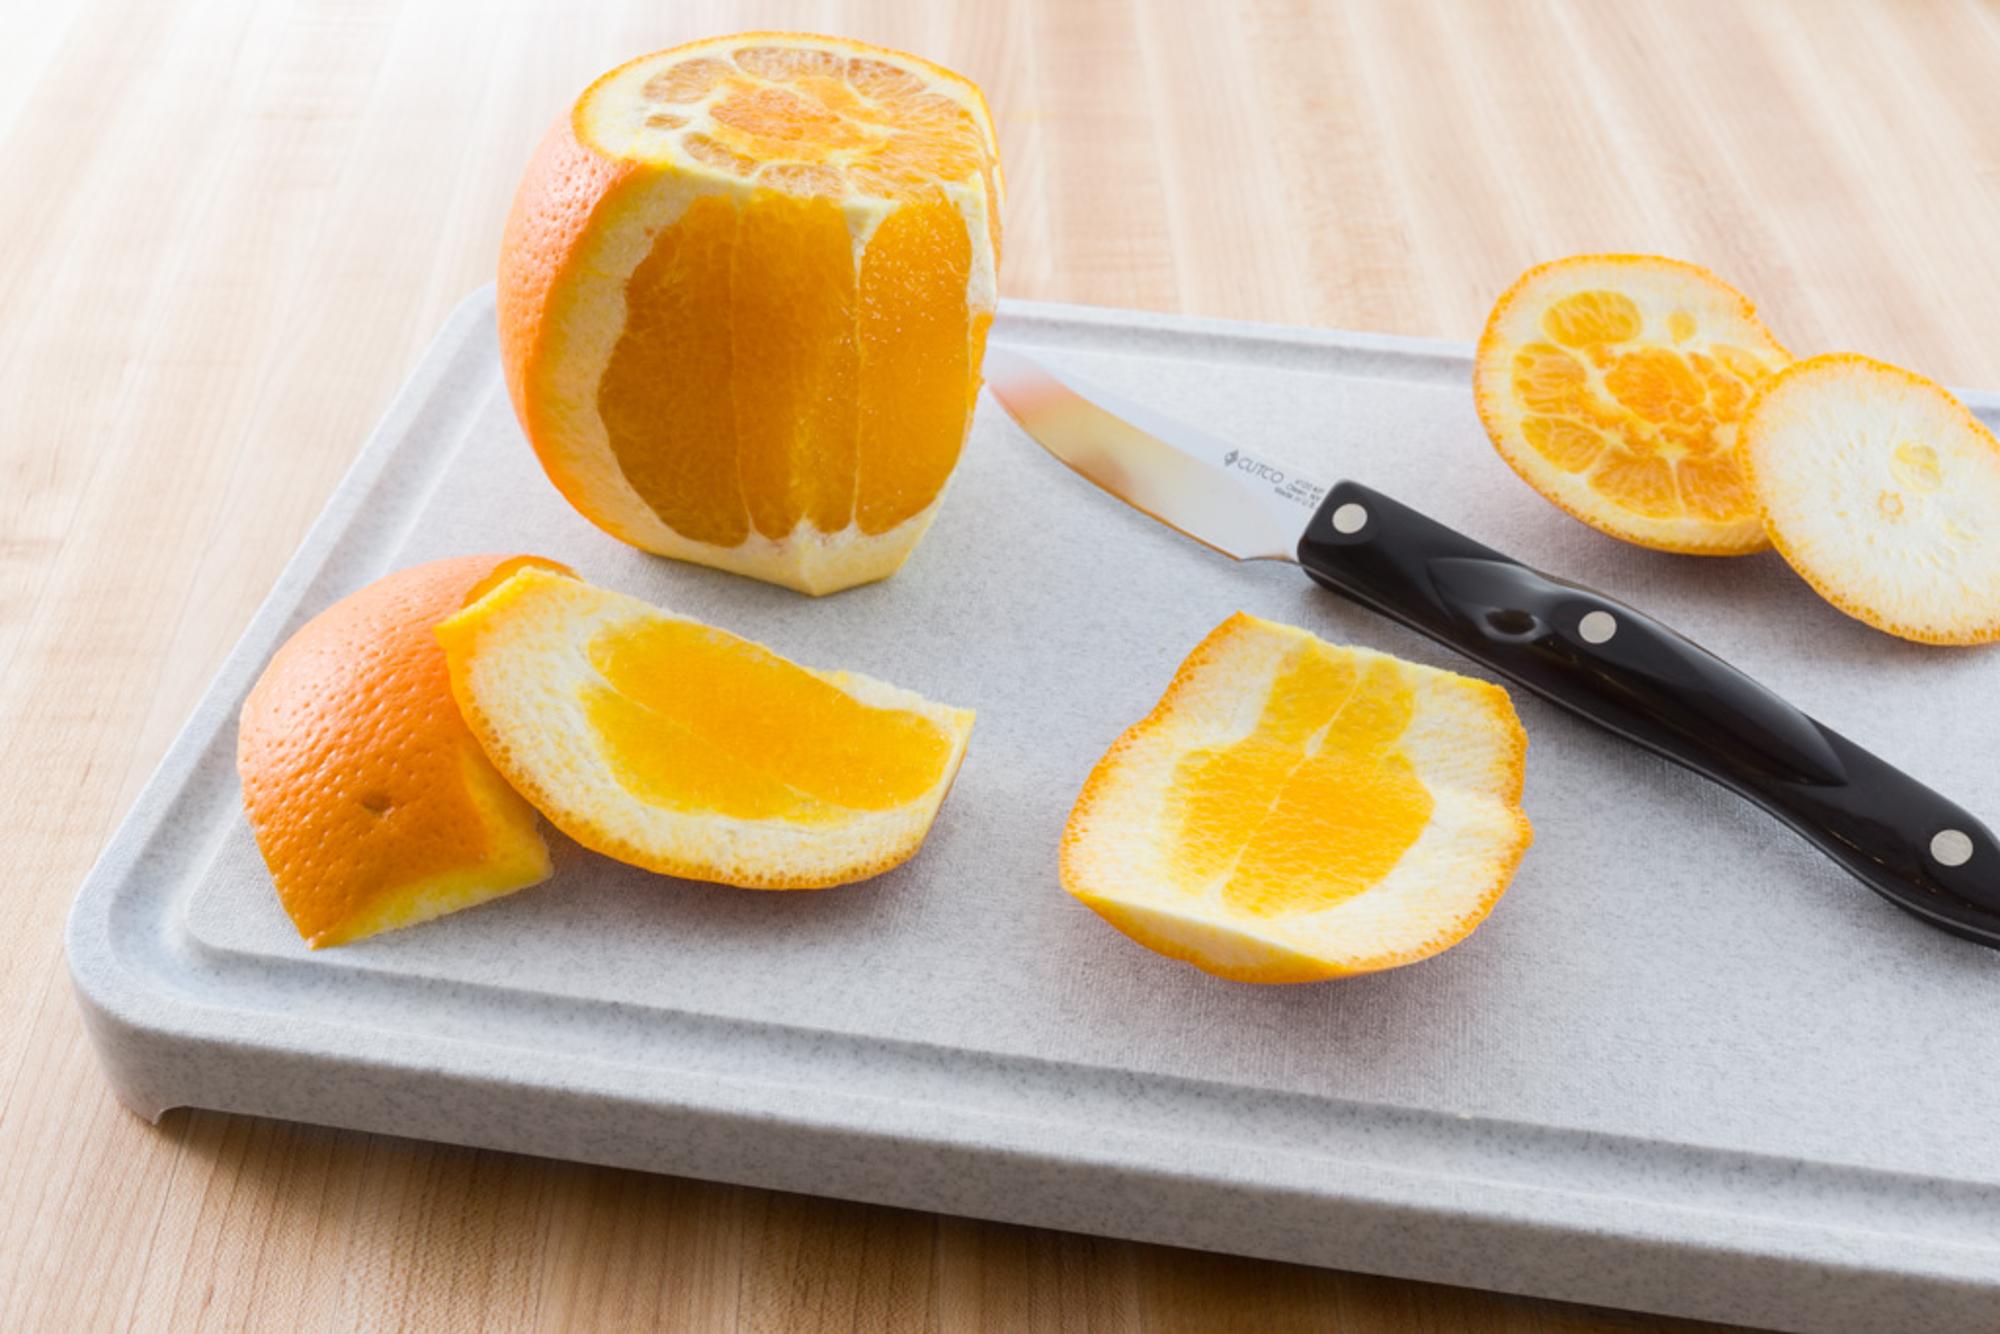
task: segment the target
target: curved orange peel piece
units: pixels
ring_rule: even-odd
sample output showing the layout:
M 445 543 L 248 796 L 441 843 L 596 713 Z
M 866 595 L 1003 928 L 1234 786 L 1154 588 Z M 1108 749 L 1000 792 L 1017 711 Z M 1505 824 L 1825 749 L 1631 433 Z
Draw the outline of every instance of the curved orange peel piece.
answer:
M 535 813 L 496 772 L 459 714 L 433 627 L 519 568 L 562 569 L 538 557 L 485 555 L 441 560 L 394 573 L 344 598 L 303 625 L 275 654 L 246 699 L 239 721 L 238 764 L 246 813 L 282 905 L 310 946 L 337 945 L 435 918 L 538 883 L 551 872 Z
M 1063 886 L 1124 933 L 1149 948 L 1225 978 L 1255 982 L 1303 982 L 1392 968 L 1436 954 L 1464 938 L 1487 915 L 1506 887 L 1533 834 L 1521 806 L 1526 740 L 1505 690 L 1489 683 L 1326 642 L 1302 630 L 1238 613 L 1213 631 L 1182 664 L 1157 707 L 1116 742 L 1091 773 L 1064 829 L 1060 867 Z

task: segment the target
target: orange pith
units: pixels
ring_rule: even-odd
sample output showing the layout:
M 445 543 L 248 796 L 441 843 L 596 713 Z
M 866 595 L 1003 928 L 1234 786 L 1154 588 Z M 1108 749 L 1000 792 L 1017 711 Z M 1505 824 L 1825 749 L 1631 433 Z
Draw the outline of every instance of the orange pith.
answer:
M 759 32 L 707 41 L 631 61 L 597 80 L 547 138 L 518 193 L 501 254 L 500 303 L 503 357 L 518 416 L 554 482 L 586 515 L 616 535 L 651 550 L 821 592 L 889 574 L 920 535 L 963 447 L 994 298 L 1000 191 L 994 134 L 977 89 L 958 76 L 912 57 L 834 38 Z
M 1170 799 L 1178 818 L 1177 880 L 1195 893 L 1223 877 L 1222 901 L 1249 914 L 1272 916 L 1327 907 L 1377 882 L 1413 843 L 1431 815 L 1432 799 L 1396 743 L 1411 722 L 1414 694 L 1392 666 L 1380 662 L 1364 668 L 1315 644 L 1303 647 L 1281 671 L 1251 736 L 1223 747 L 1195 749 L 1179 760 Z
M 1476 355 L 1475 388 L 1481 415 L 1498 450 L 1523 478 L 1562 508 L 1615 537 L 1663 549 L 1702 554 L 1740 554 L 1765 544 L 1742 466 L 1736 431 L 1756 385 L 1790 359 L 1741 295 L 1703 268 L 1653 256 L 1583 255 L 1540 266 L 1524 275 L 1497 302 Z
M 308 943 L 318 948 L 405 925 L 538 882 L 550 870 L 533 811 L 499 778 L 459 715 L 432 627 L 516 569 L 529 564 L 560 568 L 534 557 L 471 556 L 439 561 L 392 574 L 341 600 L 302 627 L 275 655 L 244 704 L 239 730 L 238 763 L 247 814 L 282 904 Z
M 944 732 L 922 716 L 864 705 L 833 685 L 762 647 L 719 630 L 686 621 L 659 621 L 609 629 L 591 642 L 589 656 L 604 682 L 590 686 L 586 709 L 622 784 L 642 800 L 683 811 L 821 823 L 839 818 L 842 810 L 878 810 L 911 800 L 933 786 L 952 749 Z

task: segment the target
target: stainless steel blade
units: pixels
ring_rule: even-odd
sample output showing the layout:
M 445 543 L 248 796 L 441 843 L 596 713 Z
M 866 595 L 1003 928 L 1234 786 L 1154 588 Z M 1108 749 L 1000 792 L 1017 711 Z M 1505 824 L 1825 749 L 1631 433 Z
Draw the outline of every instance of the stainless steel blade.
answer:
M 1283 468 L 1277 467 L 1190 427 L 1050 368 L 1020 350 L 996 345 L 986 349 L 983 374 L 998 400 L 1031 437 L 1062 462 L 1104 490 L 1159 521 L 1236 560 L 1296 559 L 1295 546 L 1326 488 Z

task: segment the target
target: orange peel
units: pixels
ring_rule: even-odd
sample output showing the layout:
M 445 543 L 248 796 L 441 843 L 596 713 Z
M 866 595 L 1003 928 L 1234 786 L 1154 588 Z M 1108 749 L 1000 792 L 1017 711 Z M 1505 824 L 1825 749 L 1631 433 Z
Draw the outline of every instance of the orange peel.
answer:
M 1521 806 L 1526 740 L 1506 692 L 1498 686 L 1362 649 L 1331 645 L 1302 630 L 1238 613 L 1218 627 L 1185 659 L 1154 711 L 1120 737 L 1090 774 L 1061 839 L 1060 875 L 1066 889 L 1139 944 L 1222 977 L 1251 982 L 1305 982 L 1396 967 L 1436 954 L 1464 938 L 1484 919 L 1507 886 L 1533 835 Z
M 487 555 L 443 560 L 399 571 L 345 597 L 303 625 L 276 653 L 245 700 L 238 724 L 238 767 L 247 817 L 284 909 L 311 947 L 341 944 L 457 911 L 538 883 L 551 872 L 534 810 L 502 780 L 459 715 L 432 627 L 520 567 L 562 568 L 536 557 Z

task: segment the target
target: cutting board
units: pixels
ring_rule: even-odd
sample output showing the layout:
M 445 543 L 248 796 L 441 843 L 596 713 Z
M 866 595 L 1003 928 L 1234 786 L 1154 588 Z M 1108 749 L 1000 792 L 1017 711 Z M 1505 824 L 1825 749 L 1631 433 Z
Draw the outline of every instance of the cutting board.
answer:
M 1061 825 L 1085 773 L 1211 627 L 1239 608 L 1444 668 L 1468 664 L 1275 564 L 1236 565 L 1116 504 L 1046 456 L 987 400 L 934 530 L 893 580 L 819 600 L 625 548 L 574 513 L 540 473 L 505 400 L 488 288 L 457 310 L 354 465 L 78 894 L 67 936 L 77 993 L 113 1086 L 142 1116 L 193 1105 L 1611 1305 L 1798 1329 L 1991 1329 L 2000 1302 L 2000 954 L 1938 933 L 1874 897 L 1763 815 L 1718 788 L 1521 694 L 1535 845 L 1490 920 L 1447 955 L 1384 975 L 1295 988 L 1234 985 L 1140 950 L 1060 891 L 1054 868 Z M 474 551 L 538 551 L 601 583 L 721 625 L 813 665 L 861 670 L 979 713 L 966 765 L 922 854 L 878 880 L 812 894 L 760 894 L 654 877 L 553 839 L 558 870 L 546 886 L 415 929 L 315 954 L 279 910 L 239 807 L 233 721 L 248 686 L 286 635 L 336 598 L 397 567 Z M 1468 348 L 1456 344 L 1014 302 L 992 334 L 1324 481 L 1352 475 L 1520 559 L 1653 611 L 1844 733 L 1991 819 L 2000 815 L 2000 655 L 1902 644 L 1841 616 L 1770 555 L 1715 562 L 1624 547 L 1560 515 L 1511 475 L 1486 442 L 1471 405 Z M 2000 399 L 1969 396 L 1990 422 Z

